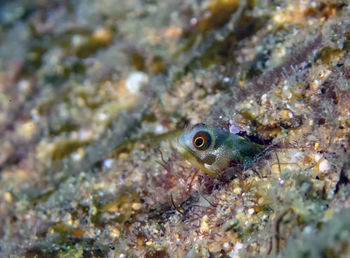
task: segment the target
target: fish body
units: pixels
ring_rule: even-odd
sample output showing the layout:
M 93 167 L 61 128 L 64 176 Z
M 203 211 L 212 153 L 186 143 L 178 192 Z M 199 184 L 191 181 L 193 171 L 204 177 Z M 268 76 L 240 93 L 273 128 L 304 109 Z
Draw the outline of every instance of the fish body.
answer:
M 230 133 L 219 128 L 210 127 L 202 123 L 195 125 L 189 130 L 182 134 L 178 138 L 178 149 L 181 151 L 185 158 L 208 174 L 215 177 L 219 173 L 224 172 L 227 168 L 235 166 L 240 166 L 244 169 L 252 166 L 254 162 L 254 158 L 263 150 L 263 146 L 250 141 L 249 139 Z

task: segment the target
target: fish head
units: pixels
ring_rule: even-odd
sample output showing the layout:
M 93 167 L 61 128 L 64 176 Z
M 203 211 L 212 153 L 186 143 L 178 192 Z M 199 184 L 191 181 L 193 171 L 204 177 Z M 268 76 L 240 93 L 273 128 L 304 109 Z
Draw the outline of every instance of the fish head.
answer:
M 223 142 L 230 134 L 220 129 L 210 127 L 202 123 L 194 125 L 190 130 L 185 132 L 178 137 L 178 148 L 185 158 L 196 165 L 202 165 L 201 169 L 205 168 L 204 171 L 210 174 L 208 171 L 210 171 L 211 175 L 215 174 L 222 169 L 228 166 L 229 162 L 229 157 L 226 157 L 227 151 Z

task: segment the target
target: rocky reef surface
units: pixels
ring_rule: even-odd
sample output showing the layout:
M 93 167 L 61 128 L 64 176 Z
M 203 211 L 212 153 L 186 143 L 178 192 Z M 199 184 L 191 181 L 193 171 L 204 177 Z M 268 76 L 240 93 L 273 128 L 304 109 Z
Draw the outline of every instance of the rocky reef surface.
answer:
M 53 257 L 348 257 L 350 253 L 350 115 L 350 2 L 331 0 L 279 0 L 275 1 L 257 0 L 127 0 L 2 0 L 0 9 L 0 256 Z M 237 128 L 252 140 L 269 147 L 262 158 L 230 182 L 222 182 L 204 174 L 179 155 L 175 148 L 176 138 L 187 126 L 200 122 L 235 132 Z

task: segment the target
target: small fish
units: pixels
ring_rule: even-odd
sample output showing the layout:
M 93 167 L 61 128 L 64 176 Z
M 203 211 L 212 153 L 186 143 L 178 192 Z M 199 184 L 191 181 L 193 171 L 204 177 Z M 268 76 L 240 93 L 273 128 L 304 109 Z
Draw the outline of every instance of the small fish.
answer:
M 188 131 L 182 134 L 178 138 L 178 148 L 182 153 L 186 159 L 209 175 L 214 177 L 223 172 L 230 167 L 240 166 L 244 169 L 251 167 L 253 165 L 255 157 L 263 151 L 263 146 L 250 141 L 250 140 L 235 134 L 230 133 L 221 129 L 210 127 L 202 123 L 200 123 L 195 125 Z

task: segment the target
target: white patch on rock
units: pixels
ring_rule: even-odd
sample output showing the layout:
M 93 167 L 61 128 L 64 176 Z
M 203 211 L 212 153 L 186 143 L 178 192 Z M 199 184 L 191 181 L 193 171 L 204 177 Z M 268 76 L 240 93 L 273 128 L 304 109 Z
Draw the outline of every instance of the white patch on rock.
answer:
M 328 171 L 330 169 L 330 165 L 328 161 L 329 160 L 324 159 L 326 160 L 321 161 L 319 165 L 319 170 L 322 172 Z
M 106 169 L 110 169 L 112 167 L 114 160 L 112 159 L 106 159 L 108 160 L 104 160 L 103 164 L 103 168 Z
M 164 132 L 164 127 L 161 125 L 157 125 L 155 129 L 155 132 L 156 134 L 160 134 Z
M 234 248 L 234 250 L 229 253 L 228 252 L 228 256 L 234 258 L 238 256 L 239 252 L 243 247 L 243 244 L 239 242 L 237 242 Z
M 148 75 L 145 73 L 139 71 L 135 71 L 135 72 L 130 73 L 127 79 L 126 80 L 126 87 L 130 92 L 134 94 L 138 93 L 142 85 L 148 82 Z

